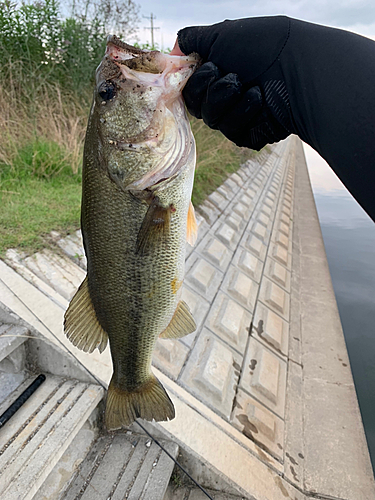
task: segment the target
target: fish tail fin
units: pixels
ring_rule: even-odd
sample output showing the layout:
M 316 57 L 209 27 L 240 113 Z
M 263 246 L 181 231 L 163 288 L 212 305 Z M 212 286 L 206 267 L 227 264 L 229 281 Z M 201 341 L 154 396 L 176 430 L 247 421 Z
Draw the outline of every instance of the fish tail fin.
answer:
M 149 380 L 133 391 L 124 390 L 116 386 L 112 376 L 108 391 L 105 414 L 105 424 L 108 430 L 114 430 L 129 425 L 138 418 L 147 420 L 164 421 L 175 417 L 174 405 L 165 390 L 163 386 L 155 376 L 151 374 Z

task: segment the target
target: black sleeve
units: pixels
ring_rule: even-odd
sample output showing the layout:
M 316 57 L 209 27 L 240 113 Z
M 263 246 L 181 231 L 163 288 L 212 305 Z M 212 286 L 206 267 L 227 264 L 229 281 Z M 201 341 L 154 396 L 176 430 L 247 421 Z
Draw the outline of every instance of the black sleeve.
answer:
M 374 194 L 375 164 L 375 42 L 364 37 L 345 31 L 296 20 L 282 16 L 227 21 L 208 27 L 187 28 L 181 31 L 178 38 L 181 50 L 185 53 L 196 51 L 207 61 L 214 63 L 220 70 L 221 74 L 236 73 L 244 87 L 259 86 L 273 116 L 288 133 L 295 133 L 304 141 L 313 147 L 329 164 L 348 189 L 371 217 L 375 221 L 375 198 Z

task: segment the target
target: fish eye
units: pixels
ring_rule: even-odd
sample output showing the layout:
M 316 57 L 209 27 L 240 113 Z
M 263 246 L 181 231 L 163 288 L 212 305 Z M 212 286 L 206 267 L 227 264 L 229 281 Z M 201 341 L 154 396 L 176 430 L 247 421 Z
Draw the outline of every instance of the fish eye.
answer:
M 98 93 L 100 97 L 103 101 L 108 101 L 114 98 L 116 93 L 116 89 L 115 85 L 111 82 L 109 81 L 105 81 L 107 82 L 104 82 L 99 86 Z

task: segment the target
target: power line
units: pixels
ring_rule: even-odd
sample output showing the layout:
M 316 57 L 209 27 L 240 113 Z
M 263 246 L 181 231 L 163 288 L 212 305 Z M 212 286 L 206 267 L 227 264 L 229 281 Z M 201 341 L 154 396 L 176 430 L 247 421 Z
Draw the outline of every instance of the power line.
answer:
M 157 17 L 152 14 L 154 13 L 151 13 L 150 17 L 144 16 L 143 17 L 150 20 L 150 27 L 145 27 L 145 29 L 150 29 L 151 31 L 151 45 L 152 49 L 155 47 L 154 42 L 154 30 L 157 30 L 161 28 L 159 27 L 155 27 L 154 25 L 154 21 L 156 18 Z

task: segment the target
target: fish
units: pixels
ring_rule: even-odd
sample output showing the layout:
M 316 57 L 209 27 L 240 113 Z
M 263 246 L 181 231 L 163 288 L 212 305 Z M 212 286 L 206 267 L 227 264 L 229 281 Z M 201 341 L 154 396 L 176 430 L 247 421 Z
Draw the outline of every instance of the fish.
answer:
M 196 156 L 194 138 L 190 128 L 181 92 L 188 79 L 199 64 L 199 56 L 170 56 L 157 51 L 143 50 L 129 45 L 113 35 L 108 37 L 105 55 L 96 71 L 96 85 L 85 138 L 82 180 L 81 227 L 87 262 L 87 275 L 72 299 L 64 317 L 64 334 L 78 348 L 91 354 L 96 348 L 102 353 L 109 342 L 113 366 L 113 372 L 106 399 L 105 422 L 107 429 L 112 430 L 128 426 L 137 418 L 159 421 L 172 420 L 175 416 L 174 406 L 164 387 L 151 371 L 152 356 L 157 338 L 177 339 L 195 331 L 196 324 L 188 306 L 181 298 L 184 269 L 186 240 L 193 244 L 197 236 L 197 225 L 191 200 Z

